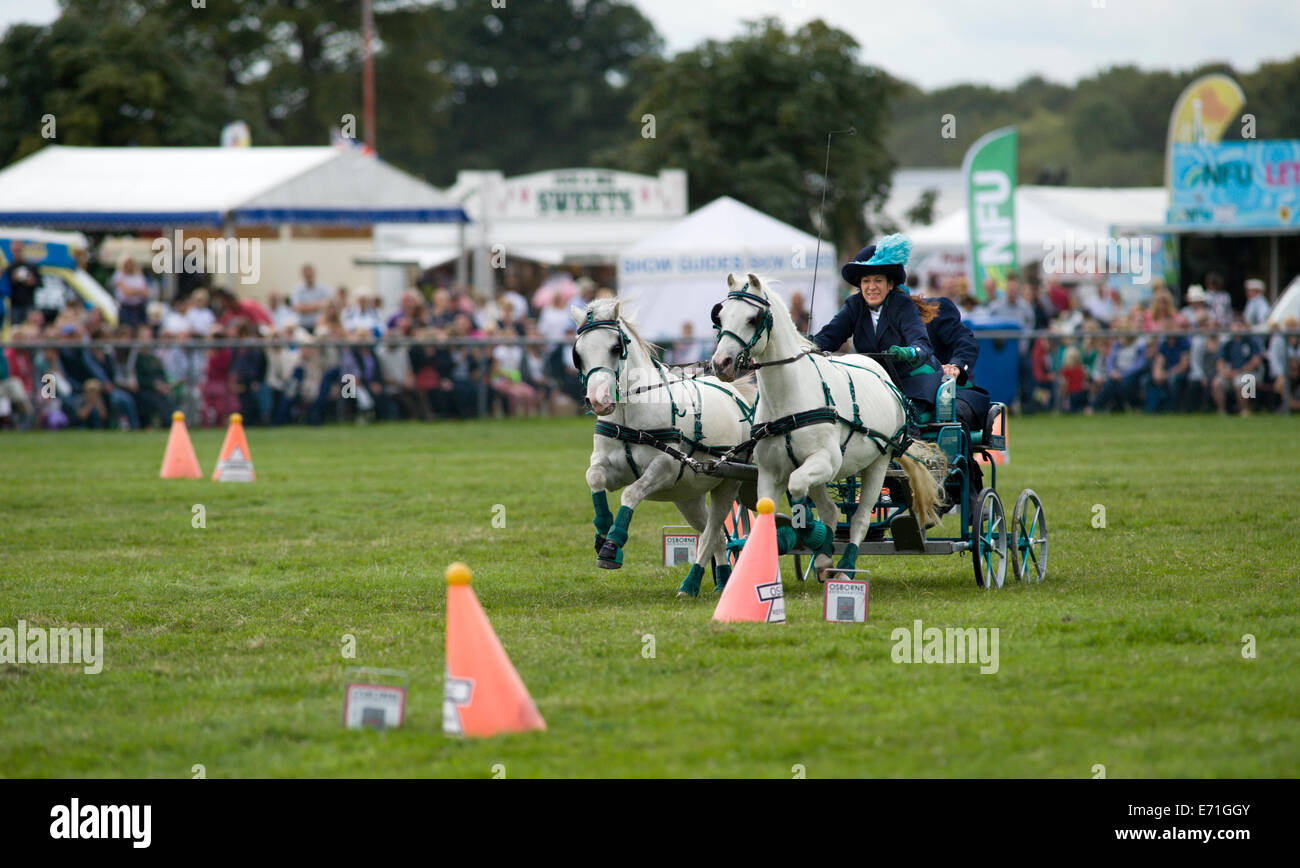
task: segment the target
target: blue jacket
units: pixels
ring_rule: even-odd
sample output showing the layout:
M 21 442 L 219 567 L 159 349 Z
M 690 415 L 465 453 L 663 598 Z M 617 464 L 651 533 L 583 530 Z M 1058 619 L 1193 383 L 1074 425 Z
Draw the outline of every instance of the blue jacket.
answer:
M 914 304 L 906 291 L 896 288 L 885 298 L 878 324 L 874 325 L 865 301 L 859 292 L 853 293 L 833 319 L 812 339 L 819 348 L 829 351 L 837 350 L 851 335 L 855 353 L 886 353 L 891 346 L 911 346 L 920 350 L 918 360 L 909 368 L 895 362 L 899 377 L 898 387 L 921 409 L 931 410 L 942 378 L 926 329 Z
M 957 398 L 971 406 L 981 428 L 991 406 L 991 399 L 987 392 L 975 385 L 971 375 L 979 353 L 979 346 L 970 329 L 963 323 L 958 307 L 945 296 L 929 300 L 939 302 L 939 312 L 926 326 L 937 360 L 942 364 L 952 364 L 963 371 L 958 378 Z
M 940 364 L 950 364 L 962 370 L 963 375 L 957 378 L 960 385 L 965 385 L 978 357 L 979 347 L 970 329 L 963 323 L 957 306 L 945 296 L 926 301 L 938 301 L 939 313 L 925 326 L 936 357 Z

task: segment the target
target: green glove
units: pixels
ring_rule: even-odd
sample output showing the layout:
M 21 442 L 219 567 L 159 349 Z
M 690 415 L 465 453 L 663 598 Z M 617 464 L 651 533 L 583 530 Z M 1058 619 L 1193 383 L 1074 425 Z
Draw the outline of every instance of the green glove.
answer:
M 897 361 L 910 363 L 916 360 L 919 355 L 919 351 L 914 347 L 904 347 L 895 345 L 889 348 L 888 353 Z

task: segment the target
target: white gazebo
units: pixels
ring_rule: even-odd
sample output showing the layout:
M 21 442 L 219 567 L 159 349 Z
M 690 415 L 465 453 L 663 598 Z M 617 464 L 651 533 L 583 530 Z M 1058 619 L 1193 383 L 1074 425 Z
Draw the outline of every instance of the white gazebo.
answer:
M 73 147 L 50 145 L 0 171 L 0 224 L 95 230 L 156 230 L 162 227 L 228 227 L 233 225 L 318 224 L 364 225 L 401 220 L 416 222 L 464 222 L 467 218 L 462 208 L 431 185 L 358 150 L 327 147 Z
M 469 218 L 459 203 L 424 181 L 352 147 L 73 147 L 51 145 L 0 170 L 0 224 L 126 233 L 236 238 L 246 236 L 258 239 L 260 253 L 257 277 L 240 276 L 240 291 L 261 294 L 285 292 L 297 282 L 300 264 L 314 262 L 324 283 L 358 286 L 373 276 L 351 264 L 352 256 L 372 250 L 371 226 L 388 222 L 462 224 Z M 164 277 L 169 283 L 182 267 L 181 250 L 173 245 L 173 266 Z M 224 275 L 219 266 L 210 273 Z
M 795 291 L 801 293 L 806 305 L 811 301 L 817 238 L 733 199 L 724 196 L 680 219 L 672 225 L 624 249 L 618 260 L 618 295 L 636 300 L 638 327 L 648 336 L 675 336 L 681 334 L 683 324 L 690 321 L 696 335 L 709 333 L 711 307 L 725 297 L 729 271 L 742 279 L 746 273 L 755 273 L 769 281 L 787 302 Z M 834 246 L 822 239 L 813 322 L 818 327 L 826 324 L 837 310 L 841 291 L 839 270 Z

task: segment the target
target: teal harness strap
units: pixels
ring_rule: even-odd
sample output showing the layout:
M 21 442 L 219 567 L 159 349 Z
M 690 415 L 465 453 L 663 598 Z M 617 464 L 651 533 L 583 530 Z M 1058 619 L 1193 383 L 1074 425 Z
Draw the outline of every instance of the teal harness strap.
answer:
M 697 451 L 702 451 L 716 458 L 724 454 L 732 447 L 708 446 L 688 437 L 679 429 L 675 427 L 645 430 L 631 428 L 599 419 L 595 424 L 595 435 L 624 442 L 625 458 L 635 477 L 639 478 L 641 473 L 632 455 L 632 445 L 647 445 L 665 452 L 667 443 L 686 443 L 690 448 L 690 455 Z M 678 480 L 684 474 L 685 464 L 680 462 Z
M 845 419 L 835 408 L 832 396 L 819 366 L 813 361 L 822 385 L 826 408 L 793 414 L 752 427 L 751 438 L 755 441 L 771 436 L 784 435 L 787 455 L 796 467 L 800 464 L 793 450 L 791 433 L 799 428 L 815 424 L 842 423 L 851 429 L 840 446 L 843 455 L 853 434 L 858 433 L 867 437 L 884 453 L 888 453 L 893 457 L 903 454 L 914 442 L 906 433 L 907 421 L 890 437 L 863 425 L 851 375 L 844 373 L 849 380 L 850 394 L 853 404 L 853 419 Z M 893 383 L 872 369 L 833 359 L 827 359 L 832 363 L 865 371 L 872 374 L 891 389 L 909 420 L 914 412 L 910 401 Z

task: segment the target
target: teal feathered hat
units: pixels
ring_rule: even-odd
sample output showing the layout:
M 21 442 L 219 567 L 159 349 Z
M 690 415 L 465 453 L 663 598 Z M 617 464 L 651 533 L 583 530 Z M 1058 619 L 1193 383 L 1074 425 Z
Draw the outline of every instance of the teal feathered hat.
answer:
M 842 275 L 845 281 L 856 289 L 864 275 L 876 273 L 883 274 L 897 286 L 905 285 L 907 278 L 905 268 L 911 249 L 911 241 L 902 234 L 894 234 L 883 237 L 877 245 L 869 245 L 858 252 L 854 259 L 842 267 Z

